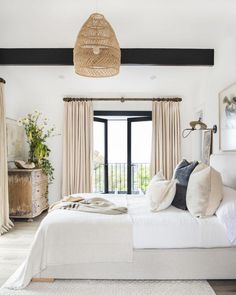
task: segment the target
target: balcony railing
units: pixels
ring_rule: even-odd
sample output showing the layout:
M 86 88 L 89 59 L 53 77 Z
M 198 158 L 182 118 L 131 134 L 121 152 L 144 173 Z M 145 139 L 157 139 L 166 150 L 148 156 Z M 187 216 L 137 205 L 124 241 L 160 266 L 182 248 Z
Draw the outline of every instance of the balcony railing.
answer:
M 127 163 L 108 163 L 108 193 L 127 193 Z M 133 163 L 131 167 L 131 190 L 132 194 L 141 194 L 146 192 L 147 187 L 150 180 L 150 163 Z M 105 180 L 104 176 L 105 172 L 105 164 L 96 163 L 94 166 L 93 177 L 93 182 L 94 192 L 105 192 Z

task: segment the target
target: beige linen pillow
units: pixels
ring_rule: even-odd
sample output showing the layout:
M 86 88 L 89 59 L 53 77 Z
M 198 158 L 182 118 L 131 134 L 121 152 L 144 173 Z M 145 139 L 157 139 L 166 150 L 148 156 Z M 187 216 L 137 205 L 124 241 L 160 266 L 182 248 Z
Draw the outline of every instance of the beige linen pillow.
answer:
M 169 207 L 171 204 L 175 195 L 176 189 L 176 184 L 177 180 L 173 179 L 169 181 L 165 179 L 162 173 L 158 171 L 158 174 L 153 177 L 148 187 L 146 195 L 149 198 L 151 211 L 155 212 L 163 210 Z
M 186 200 L 188 209 L 193 216 L 198 217 L 212 216 L 216 211 L 219 206 L 221 201 L 223 197 L 223 186 L 222 181 L 221 174 L 213 168 L 202 163 L 200 163 L 193 171 L 190 177 L 188 184 Z

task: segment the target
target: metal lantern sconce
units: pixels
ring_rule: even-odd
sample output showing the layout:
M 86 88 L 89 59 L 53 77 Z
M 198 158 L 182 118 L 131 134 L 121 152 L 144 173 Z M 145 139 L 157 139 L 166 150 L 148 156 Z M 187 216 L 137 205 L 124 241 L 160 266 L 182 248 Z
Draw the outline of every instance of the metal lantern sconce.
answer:
M 199 130 L 210 130 L 214 133 L 218 132 L 217 131 L 217 125 L 213 125 L 213 127 L 211 128 L 207 128 L 207 125 L 201 121 L 201 119 L 200 117 L 198 121 L 191 121 L 190 124 L 191 128 L 187 128 L 183 130 L 182 135 L 183 138 L 189 137 L 188 136 L 192 131 Z

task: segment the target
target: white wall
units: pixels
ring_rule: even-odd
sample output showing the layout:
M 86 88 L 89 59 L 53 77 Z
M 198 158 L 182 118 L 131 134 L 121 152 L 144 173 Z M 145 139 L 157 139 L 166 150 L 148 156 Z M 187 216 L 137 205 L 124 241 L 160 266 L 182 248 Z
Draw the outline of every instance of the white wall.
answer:
M 48 117 L 51 123 L 56 125 L 57 131 L 62 135 L 63 112 L 63 103 L 62 98 L 69 95 L 87 97 L 147 97 L 178 96 L 183 98 L 181 105 L 181 125 L 183 129 L 192 118 L 192 102 L 196 97 L 197 91 L 199 87 L 199 79 L 206 68 L 190 67 L 121 67 L 121 72 L 118 76 L 106 79 L 91 79 L 78 76 L 74 74 L 73 67 L 68 66 L 40 67 L 6 66 L 0 68 L 0 76 L 5 78 L 7 82 L 5 88 L 7 116 L 16 119 L 36 109 L 43 112 L 44 115 Z M 61 197 L 62 145 L 62 136 L 60 135 L 49 140 L 49 145 L 52 151 L 50 157 L 55 168 L 55 180 L 50 188 L 49 197 L 51 202 Z M 145 102 L 134 103 L 130 102 L 122 103 L 121 102 L 95 102 L 93 107 L 97 110 L 117 110 L 121 109 L 126 110 L 151 110 L 151 102 Z M 191 158 L 191 139 L 182 141 L 182 155 L 187 158 Z
M 111 23 L 115 30 L 121 47 L 144 47 L 162 48 L 169 47 L 212 48 L 216 49 L 215 67 L 121 67 L 121 72 L 118 76 L 106 79 L 91 79 L 80 77 L 74 74 L 73 67 L 68 66 L 42 67 L 5 66 L 0 68 L 0 76 L 7 80 L 6 89 L 7 116 L 17 118 L 37 109 L 43 112 L 57 128 L 58 132 L 62 134 L 63 110 L 62 97 L 67 95 L 97 97 L 140 97 L 179 96 L 183 98 L 181 106 L 181 129 L 187 127 L 195 112 L 203 107 L 205 111 L 205 119 L 210 126 L 218 122 L 218 92 L 226 86 L 236 80 L 236 54 L 235 33 L 236 17 L 235 19 L 236 0 L 151 0 L 147 2 L 132 0 L 98 0 L 79 1 L 75 0 L 20 0 L 0 0 L 1 7 L 0 14 L 0 48 L 35 47 L 73 47 L 78 32 L 84 22 L 95 9 L 104 14 Z M 49 197 L 51 201 L 56 200 L 60 197 L 61 177 L 61 171 L 62 137 L 58 136 L 50 140 L 50 146 L 52 150 L 51 159 L 55 168 L 55 180 L 50 189 Z M 95 105 L 95 109 L 151 109 L 150 103 L 101 103 Z M 190 159 L 195 157 L 194 146 L 194 133 L 182 141 L 182 156 Z M 217 151 L 218 143 L 218 133 L 214 138 L 214 150 Z
M 223 89 L 236 82 L 236 33 L 234 37 L 230 36 L 226 36 L 218 45 L 216 49 L 215 56 L 215 67 L 206 69 L 204 74 L 201 79 L 199 90 L 199 96 L 197 100 L 193 102 L 193 111 L 195 112 L 199 109 L 203 109 L 204 113 L 204 120 L 210 128 L 211 127 L 216 124 L 218 127 L 218 132 L 213 137 L 213 153 L 220 153 L 219 146 L 219 94 Z

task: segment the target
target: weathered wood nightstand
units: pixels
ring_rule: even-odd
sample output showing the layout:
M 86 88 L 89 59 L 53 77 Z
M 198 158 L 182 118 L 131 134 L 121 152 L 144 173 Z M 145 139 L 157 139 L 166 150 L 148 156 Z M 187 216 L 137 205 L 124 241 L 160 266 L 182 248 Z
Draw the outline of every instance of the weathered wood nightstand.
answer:
M 9 198 L 10 218 L 27 218 L 30 220 L 35 217 L 39 215 L 48 208 L 48 180 L 47 176 L 43 173 L 41 169 L 9 169 L 8 174 Z

